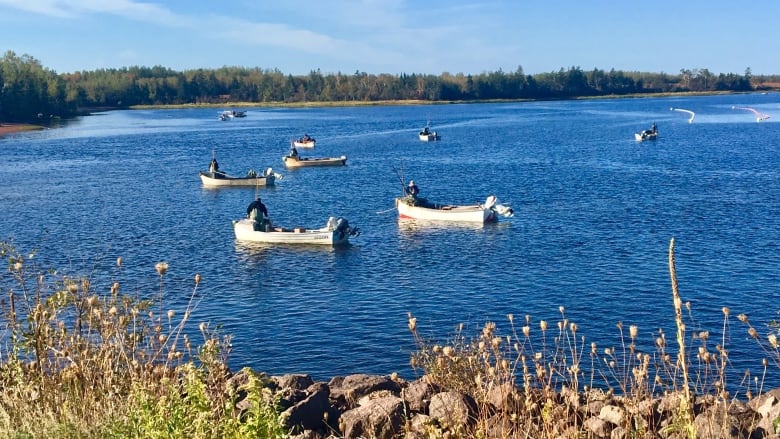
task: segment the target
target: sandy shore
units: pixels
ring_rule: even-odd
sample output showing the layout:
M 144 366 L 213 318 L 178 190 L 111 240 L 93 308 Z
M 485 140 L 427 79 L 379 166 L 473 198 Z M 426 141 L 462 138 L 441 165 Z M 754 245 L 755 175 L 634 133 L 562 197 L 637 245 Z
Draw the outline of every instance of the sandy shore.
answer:
M 44 129 L 44 127 L 37 125 L 12 123 L 0 122 L 0 137 L 6 136 L 10 134 L 27 131 L 34 130 Z

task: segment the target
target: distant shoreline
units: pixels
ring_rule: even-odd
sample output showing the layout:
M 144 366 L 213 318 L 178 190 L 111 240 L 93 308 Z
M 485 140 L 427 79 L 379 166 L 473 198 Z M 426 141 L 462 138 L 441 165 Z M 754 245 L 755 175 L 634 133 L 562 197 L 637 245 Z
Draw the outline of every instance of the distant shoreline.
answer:
M 23 123 L 12 123 L 0 122 L 0 137 L 4 137 L 8 135 L 22 132 L 46 129 L 43 126 Z
M 410 100 L 356 101 L 319 101 L 297 102 L 238 102 L 204 103 L 171 104 L 161 105 L 141 105 L 126 107 L 111 107 L 85 108 L 79 113 L 86 115 L 97 112 L 120 110 L 163 109 L 225 108 L 257 107 L 268 108 L 272 107 L 291 108 L 309 108 L 387 106 L 432 105 L 503 103 L 515 103 L 540 101 L 536 99 L 514 99 L 508 100 L 500 99 L 498 100 L 441 101 Z M 576 98 L 569 98 L 564 100 L 617 99 L 634 98 L 651 98 L 681 96 L 697 96 L 754 93 L 756 91 L 746 92 L 720 91 L 702 92 L 645 93 L 622 95 L 585 96 Z M 27 123 L 11 123 L 0 121 L 0 138 L 21 132 L 46 129 L 44 126 Z

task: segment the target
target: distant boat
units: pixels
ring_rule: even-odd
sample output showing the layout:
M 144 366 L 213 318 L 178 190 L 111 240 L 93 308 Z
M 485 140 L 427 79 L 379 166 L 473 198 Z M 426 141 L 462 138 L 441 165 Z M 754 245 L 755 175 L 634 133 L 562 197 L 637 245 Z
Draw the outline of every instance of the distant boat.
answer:
M 246 112 L 244 111 L 228 110 L 224 110 L 218 114 L 218 119 L 224 121 L 229 120 L 235 118 L 241 118 L 246 117 Z
M 483 204 L 465 205 L 452 205 L 427 202 L 426 200 L 410 196 L 399 197 L 394 200 L 400 219 L 412 219 L 447 222 L 476 223 L 483 224 L 498 221 L 498 216 L 513 217 L 513 210 L 508 206 L 497 204 L 497 197 L 490 195 Z
M 216 156 L 215 150 L 213 151 L 211 160 L 208 171 L 199 171 L 200 178 L 204 187 L 208 187 L 212 188 L 217 187 L 242 186 L 247 187 L 274 186 L 276 180 L 281 180 L 283 176 L 275 172 L 269 167 L 261 175 L 252 169 L 247 172 L 246 176 L 236 176 L 230 175 L 220 169 Z
M 693 122 L 695 115 L 696 114 L 692 111 L 684 109 L 678 108 L 670 108 L 671 111 L 675 111 L 682 112 L 686 113 L 690 115 L 688 122 L 691 123 Z
M 643 130 L 639 133 L 635 133 L 635 140 L 637 141 L 656 140 L 658 135 L 657 126 L 654 122 L 650 129 Z
M 289 153 L 281 158 L 287 168 L 311 167 L 332 166 L 344 166 L 347 160 L 347 156 L 343 155 L 339 157 L 304 158 L 299 155 L 294 142 L 291 145 Z
M 435 131 L 430 131 L 430 122 L 428 122 L 424 128 L 419 133 L 419 140 L 428 142 L 429 141 L 436 141 L 440 140 L 440 135 Z
M 350 236 L 357 236 L 361 233 L 358 228 L 350 226 L 347 220 L 343 218 L 330 217 L 325 227 L 312 229 L 300 227 L 290 228 L 272 226 L 270 220 L 261 226 L 259 222 L 248 218 L 232 221 L 236 240 L 240 241 L 270 244 L 306 244 L 335 246 L 348 244 Z
M 344 166 L 347 160 L 347 156 L 343 155 L 339 157 L 303 158 L 295 156 L 295 157 L 288 155 L 282 157 L 283 162 L 287 168 L 311 167 L 330 166 Z
M 303 134 L 305 135 L 298 139 L 293 141 L 294 147 L 310 148 L 314 148 L 316 143 L 316 139 L 312 138 L 307 134 Z
M 274 186 L 277 179 L 282 179 L 281 175 L 272 171 L 272 168 L 267 168 L 263 174 L 257 174 L 254 170 L 250 170 L 247 175 L 242 177 L 229 175 L 221 171 L 212 172 L 200 171 L 199 173 L 203 186 L 211 188 L 220 187 L 251 187 Z

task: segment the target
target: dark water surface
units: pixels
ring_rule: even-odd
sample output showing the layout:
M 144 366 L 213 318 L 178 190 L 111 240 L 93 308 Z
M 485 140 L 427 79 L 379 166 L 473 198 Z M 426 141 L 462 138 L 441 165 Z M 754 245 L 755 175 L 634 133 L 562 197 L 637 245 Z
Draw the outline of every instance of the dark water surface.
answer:
M 170 267 L 164 279 L 167 306 L 183 310 L 192 292 L 194 274 L 202 274 L 192 321 L 207 321 L 234 336 L 231 366 L 248 366 L 271 373 L 304 372 L 320 379 L 351 372 L 414 375 L 408 362 L 413 343 L 405 315 L 412 312 L 422 332 L 444 340 L 461 322 L 476 330 L 486 321 L 497 321 L 499 334 L 508 332 L 506 314 L 557 321 L 559 305 L 587 340 L 606 346 L 619 344 L 616 324 L 635 325 L 648 345 L 660 328 L 673 335 L 674 323 L 667 258 L 670 238 L 675 238 L 677 270 L 683 300 L 692 302 L 691 330 L 708 329 L 720 340 L 723 323 L 721 307 L 748 314 L 760 333 L 768 333 L 767 322 L 777 316 L 780 263 L 780 94 L 499 104 L 302 109 L 248 109 L 247 118 L 218 122 L 216 109 L 119 111 L 84 117 L 62 128 L 0 139 L 0 239 L 12 238 L 19 250 L 39 249 L 39 264 L 121 281 L 123 292 L 154 296 L 160 287 L 154 264 L 166 260 Z M 253 247 L 234 242 L 230 220 L 242 217 L 255 189 L 202 189 L 197 173 L 207 166 L 214 149 L 223 169 L 237 173 L 273 167 L 285 177 L 276 187 L 260 191 L 275 223 L 287 226 L 322 226 L 329 216 L 343 216 L 364 231 L 348 248 Z M 517 216 L 486 227 L 441 227 L 397 221 L 392 199 L 401 192 L 396 169 L 416 181 L 425 197 L 440 202 L 473 203 L 493 194 L 514 208 Z M 281 159 L 291 139 L 306 132 L 319 140 L 314 150 L 301 150 L 302 156 L 349 156 L 347 167 L 285 171 Z M 734 318 L 726 335 L 735 368 L 756 367 L 760 360 L 743 327 Z M 441 142 L 419 143 L 416 135 L 428 118 L 442 136 Z M 658 122 L 659 140 L 637 144 L 633 134 Z M 732 106 L 752 107 L 775 117 L 761 123 Z M 694 124 L 670 107 L 696 111 Z M 116 272 L 116 257 L 124 257 L 123 272 Z

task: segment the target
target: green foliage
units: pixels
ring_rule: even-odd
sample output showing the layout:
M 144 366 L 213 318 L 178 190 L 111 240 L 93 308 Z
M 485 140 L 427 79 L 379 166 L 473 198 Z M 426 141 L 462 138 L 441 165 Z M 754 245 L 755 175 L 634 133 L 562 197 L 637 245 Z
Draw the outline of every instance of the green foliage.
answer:
M 595 96 L 674 92 L 752 91 L 751 79 L 761 82 L 761 78 L 753 78 L 748 67 L 744 76 L 731 73 L 716 76 L 706 69 L 681 69 L 680 74 L 592 70 L 588 72 L 576 66 L 554 72 L 526 76 L 520 66 L 513 72 L 495 71 L 469 75 L 444 73 L 438 76 L 427 74 L 369 74 L 358 71 L 351 75 L 338 73 L 323 74 L 318 70 L 303 76 L 285 75 L 277 69 L 224 67 L 213 70 L 199 69 L 178 72 L 161 66 L 143 67 L 138 66 L 59 74 L 42 67 L 40 62 L 28 55 L 18 56 L 9 50 L 0 60 L 0 82 L 5 85 L 0 92 L 0 121 L 40 121 L 47 118 L 72 116 L 79 108 L 123 108 L 139 105 L 219 104 L 228 102 L 271 103 L 413 101 L 462 101 L 485 100 L 558 99 Z

